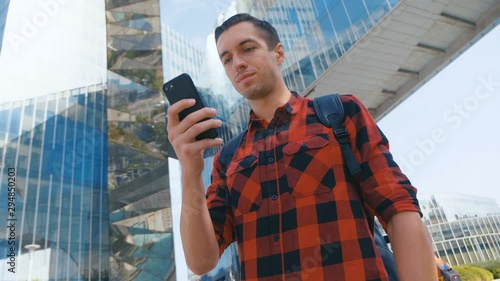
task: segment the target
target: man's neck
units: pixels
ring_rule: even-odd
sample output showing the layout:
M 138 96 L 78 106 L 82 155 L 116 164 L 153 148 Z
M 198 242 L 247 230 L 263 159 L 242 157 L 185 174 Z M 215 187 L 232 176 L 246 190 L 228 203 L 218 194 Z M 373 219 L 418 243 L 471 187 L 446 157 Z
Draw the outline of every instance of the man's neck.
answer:
M 276 109 L 288 102 L 291 96 L 291 92 L 285 87 L 280 87 L 280 89 L 260 99 L 256 100 L 250 100 L 248 101 L 255 115 L 260 118 L 264 119 L 268 122 L 270 122 L 274 116 Z

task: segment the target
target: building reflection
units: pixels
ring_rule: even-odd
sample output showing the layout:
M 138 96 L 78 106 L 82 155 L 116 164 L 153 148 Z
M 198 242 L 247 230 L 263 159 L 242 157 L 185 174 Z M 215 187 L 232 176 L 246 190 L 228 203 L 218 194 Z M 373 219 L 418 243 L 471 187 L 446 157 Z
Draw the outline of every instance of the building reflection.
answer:
M 15 168 L 16 180 L 15 208 L 8 211 L 6 203 L 0 206 L 2 219 L 13 218 L 16 223 L 14 244 L 8 241 L 7 228 L 0 229 L 0 250 L 2 257 L 6 257 L 12 247 L 18 252 L 20 272 L 19 278 L 26 278 L 28 273 L 28 250 L 30 246 L 37 251 L 34 266 L 37 272 L 47 280 L 70 279 L 81 277 L 105 280 L 109 277 L 109 256 L 110 246 L 108 234 L 108 197 L 106 168 L 108 149 L 107 145 L 106 98 L 104 85 L 96 85 L 0 105 L 0 130 L 1 182 L 0 195 L 8 199 L 7 168 Z M 2 267 L 2 274 L 8 274 L 7 269 Z
M 108 176 L 110 235 L 110 248 L 111 252 L 110 265 L 112 280 L 175 280 L 175 262 L 174 258 L 170 191 L 168 187 L 168 172 L 166 127 L 165 118 L 165 101 L 160 91 L 163 81 L 160 9 L 158 1 L 108 1 L 106 3 L 108 80 L 108 96 L 109 102 L 108 113 L 109 135 Z

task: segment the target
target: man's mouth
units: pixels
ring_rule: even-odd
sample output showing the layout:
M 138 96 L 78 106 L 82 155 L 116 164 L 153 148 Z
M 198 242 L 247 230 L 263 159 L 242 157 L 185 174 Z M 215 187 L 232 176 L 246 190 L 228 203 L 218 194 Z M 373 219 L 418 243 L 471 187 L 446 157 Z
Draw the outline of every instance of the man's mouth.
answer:
M 254 75 L 256 73 L 245 73 L 247 74 L 242 74 L 237 77 L 237 83 L 243 82 L 245 80 L 250 77 Z

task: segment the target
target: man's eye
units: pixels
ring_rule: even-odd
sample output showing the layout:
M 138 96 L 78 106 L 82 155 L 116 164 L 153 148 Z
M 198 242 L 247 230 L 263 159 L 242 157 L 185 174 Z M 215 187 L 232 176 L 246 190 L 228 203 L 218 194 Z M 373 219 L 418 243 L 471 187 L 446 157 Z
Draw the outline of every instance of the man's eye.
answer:
M 247 47 L 246 49 L 245 47 L 245 52 L 250 52 L 255 48 L 251 47 Z
M 226 58 L 225 60 L 224 58 L 223 64 L 225 65 L 231 62 L 231 58 Z

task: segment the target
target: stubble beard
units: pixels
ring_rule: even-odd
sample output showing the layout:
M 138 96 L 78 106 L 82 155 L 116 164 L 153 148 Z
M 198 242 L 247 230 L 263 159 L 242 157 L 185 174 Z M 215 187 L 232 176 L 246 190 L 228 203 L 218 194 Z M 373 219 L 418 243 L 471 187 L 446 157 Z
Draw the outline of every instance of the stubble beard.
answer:
M 243 90 L 241 94 L 248 100 L 255 100 L 259 99 L 268 95 L 269 91 L 267 88 L 260 84 L 258 85 L 254 85 L 253 87 L 249 88 Z
M 267 96 L 273 91 L 273 88 L 268 81 L 254 81 L 255 84 L 251 85 L 250 86 L 246 88 L 241 90 L 240 93 L 243 96 L 248 100 L 257 100 Z

